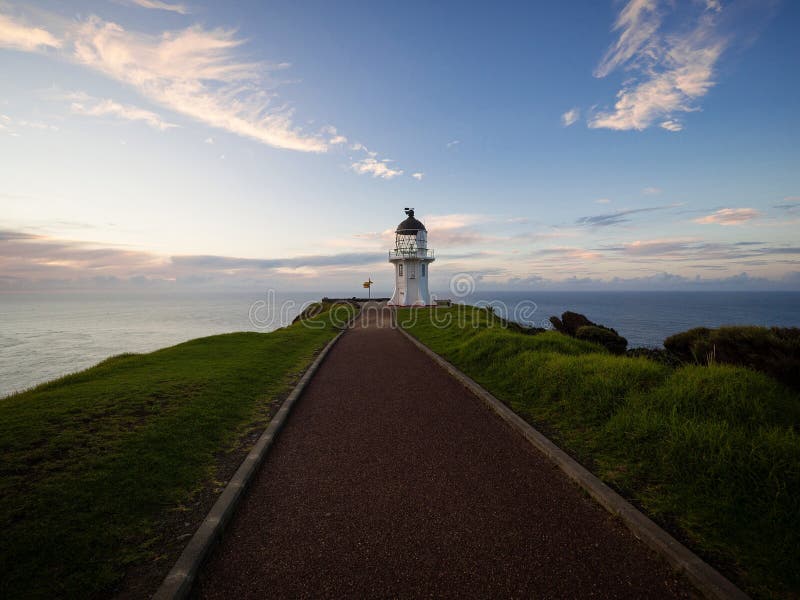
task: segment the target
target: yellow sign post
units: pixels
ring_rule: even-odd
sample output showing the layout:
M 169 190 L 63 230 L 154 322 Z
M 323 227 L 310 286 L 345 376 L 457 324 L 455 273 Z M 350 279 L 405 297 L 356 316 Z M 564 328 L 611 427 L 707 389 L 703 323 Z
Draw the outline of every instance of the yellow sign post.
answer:
M 373 282 L 372 281 L 369 277 L 367 281 L 363 283 L 363 287 L 367 289 L 368 289 L 368 298 L 371 299 L 371 286 Z

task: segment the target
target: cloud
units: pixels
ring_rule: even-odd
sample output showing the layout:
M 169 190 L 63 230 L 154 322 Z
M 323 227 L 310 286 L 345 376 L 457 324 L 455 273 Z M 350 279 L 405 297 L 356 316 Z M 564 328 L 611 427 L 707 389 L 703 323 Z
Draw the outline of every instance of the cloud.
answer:
M 646 187 L 642 189 L 642 193 L 646 195 L 656 195 L 661 194 L 663 190 L 659 188 L 650 186 L 652 187 Z
M 462 143 L 461 142 L 461 141 L 456 139 L 449 142 L 446 145 L 447 148 L 450 149 Z
M 627 217 L 634 214 L 663 210 L 674 207 L 672 205 L 661 206 L 624 210 L 605 214 L 582 217 L 576 220 L 576 224 L 583 225 L 588 225 L 596 227 L 610 226 L 630 221 Z
M 73 56 L 76 61 L 134 88 L 146 98 L 155 103 L 201 122 L 274 147 L 306 152 L 325 152 L 329 148 L 320 135 L 304 133 L 292 123 L 292 110 L 284 107 L 273 107 L 274 96 L 260 87 L 267 66 L 261 63 L 245 62 L 238 58 L 236 51 L 245 41 L 236 38 L 235 31 L 218 28 L 207 30 L 197 24 L 182 30 L 165 32 L 156 36 L 126 30 L 118 24 L 91 17 L 76 27 Z
M 724 208 L 706 216 L 694 219 L 694 222 L 702 224 L 739 225 L 760 217 L 759 211 L 751 208 Z
M 63 43 L 49 32 L 43 29 L 34 27 L 29 27 L 17 21 L 6 15 L 0 14 L 0 47 L 8 48 L 30 52 L 41 50 L 45 48 L 60 48 Z
M 143 8 L 161 10 L 179 13 L 179 14 L 186 15 L 190 13 L 189 8 L 183 4 L 173 4 L 157 0 L 127 0 L 127 3 L 135 5 Z
M 619 66 L 627 62 L 643 49 L 652 45 L 653 37 L 660 25 L 661 18 L 657 10 L 657 0 L 631 0 L 620 12 L 611 31 L 620 31 L 618 39 L 607 51 L 594 72 L 595 77 L 601 78 L 606 76 Z
M 368 174 L 376 178 L 380 178 L 390 180 L 403 174 L 403 170 L 392 169 L 387 163 L 386 159 L 382 160 L 378 160 L 372 157 L 368 157 L 352 163 L 350 168 L 358 174 Z
M 708 5 L 702 14 L 696 17 L 698 25 L 687 31 L 659 32 L 662 20 L 657 0 L 632 0 L 622 9 L 613 29 L 620 32 L 619 38 L 609 49 L 595 71 L 595 76 L 603 78 L 622 65 L 631 73 L 617 94 L 614 110 L 597 112 L 589 119 L 589 127 L 619 130 L 644 130 L 656 122 L 665 130 L 676 132 L 684 127 L 675 117 L 675 113 L 697 111 L 696 100 L 706 95 L 714 84 L 714 69 L 726 46 L 726 39 L 717 32 L 716 16 L 719 11 Z
M 347 144 L 348 138 L 344 136 L 339 134 L 336 128 L 332 126 L 326 126 L 322 131 L 330 136 L 328 142 L 331 145 Z
M 173 283 L 190 279 L 218 283 L 233 279 L 240 282 L 250 279 L 262 281 L 264 277 L 277 277 L 290 274 L 308 274 L 314 269 L 351 269 L 386 262 L 385 252 L 365 252 L 258 259 L 211 255 L 190 255 L 168 256 L 121 246 L 112 246 L 83 241 L 59 239 L 22 231 L 0 230 L 0 272 L 4 275 L 6 288 L 12 278 L 16 287 L 34 287 L 52 282 L 68 287 L 75 285 L 95 285 L 100 278 L 107 283 L 128 284 L 138 279 L 150 282 Z
M 385 252 L 375 249 L 327 254 L 265 258 L 248 258 L 218 255 L 164 255 L 128 247 L 54 238 L 44 235 L 4 228 L 0 238 L 0 291 L 44 288 L 190 286 L 256 286 L 263 290 L 264 284 L 299 290 L 298 277 L 313 278 L 309 285 L 335 285 L 345 281 L 358 284 L 366 266 L 378 276 L 386 260 Z M 735 279 L 723 278 L 732 289 L 740 284 L 756 288 L 786 289 L 800 285 L 800 277 L 792 274 L 800 264 L 800 246 L 771 246 L 763 242 L 712 243 L 690 239 L 656 239 L 635 241 L 611 247 L 588 248 L 564 245 L 513 255 L 495 251 L 441 252 L 434 277 L 440 277 L 446 290 L 448 270 L 455 272 L 470 271 L 499 287 L 519 285 L 536 280 L 541 290 L 580 286 L 596 289 L 654 289 L 674 284 L 704 287 L 712 280 L 687 277 L 686 272 L 730 271 L 739 273 Z M 432 216 L 425 220 L 438 245 L 453 245 L 484 237 L 472 227 L 495 219 L 489 215 L 455 214 Z M 663 274 L 664 263 L 682 266 L 683 275 Z M 769 276 L 741 275 L 743 268 L 768 269 Z M 615 275 L 631 271 L 651 272 L 645 278 Z M 385 238 L 385 231 L 363 235 L 377 241 Z M 786 265 L 787 271 L 775 271 L 777 264 Z M 552 272 L 552 280 L 542 276 Z
M 313 255 L 288 258 L 260 259 L 241 258 L 213 255 L 194 255 L 172 256 L 171 260 L 172 264 L 184 267 L 200 268 L 206 271 L 233 271 L 247 269 L 265 270 L 280 269 L 294 269 L 312 267 L 362 265 L 384 262 L 386 258 L 385 253 L 346 253 L 330 255 Z
M 575 247 L 554 247 L 541 249 L 534 251 L 534 255 L 543 255 L 549 258 L 556 258 L 560 261 L 579 260 L 579 261 L 596 260 L 601 258 L 601 254 L 587 249 Z
M 784 199 L 785 204 L 774 205 L 774 208 L 790 211 L 792 212 L 800 210 L 800 196 L 792 196 L 786 197 Z
M 204 143 L 212 145 L 215 144 L 215 139 L 212 137 L 207 137 L 204 141 Z
M 463 213 L 453 213 L 440 215 L 426 215 L 422 219 L 427 229 L 430 242 L 434 245 L 440 247 L 451 247 L 490 243 L 496 239 L 476 230 L 476 225 L 485 225 L 496 220 L 493 216 L 481 214 Z
M 424 173 L 420 172 L 414 172 L 416 173 L 412 173 L 411 176 L 412 177 L 418 181 L 422 181 L 424 177 Z
M 148 101 L 207 125 L 278 148 L 307 152 L 324 153 L 333 144 L 341 144 L 344 135 L 326 139 L 323 132 L 308 132 L 294 124 L 294 109 L 279 101 L 270 78 L 270 72 L 288 67 L 287 63 L 273 64 L 241 58 L 244 43 L 235 30 L 220 28 L 208 29 L 200 25 L 153 34 L 128 30 L 122 25 L 93 16 L 77 21 L 65 20 L 54 14 L 39 10 L 34 13 L 39 19 L 63 30 L 58 36 L 42 27 L 31 27 L 7 15 L 0 15 L 0 46 L 28 51 L 56 48 L 63 58 L 85 66 L 132 88 Z M 184 5 L 147 1 L 149 7 L 165 9 Z
M 678 121 L 674 119 L 669 119 L 660 123 L 659 126 L 667 131 L 676 132 L 682 131 L 683 125 Z
M 141 121 L 153 128 L 162 131 L 179 126 L 175 124 L 164 121 L 159 115 L 153 112 L 133 105 L 121 104 L 110 99 L 102 99 L 92 98 L 84 93 L 72 94 L 77 101 L 71 103 L 71 111 L 76 114 L 98 117 L 110 116 L 129 121 Z
M 59 131 L 59 127 L 51 123 L 47 123 L 42 121 L 32 121 L 25 119 L 13 119 L 9 116 L 4 114 L 0 114 L 0 131 L 7 131 L 9 135 L 17 137 L 21 134 L 9 128 L 19 127 L 40 130 Z
M 598 198 L 600 199 L 596 199 L 594 202 L 598 204 L 607 204 L 611 203 L 611 200 L 608 198 Z
M 561 118 L 562 124 L 566 127 L 573 125 L 579 119 L 580 113 L 579 108 L 573 108 L 562 114 Z

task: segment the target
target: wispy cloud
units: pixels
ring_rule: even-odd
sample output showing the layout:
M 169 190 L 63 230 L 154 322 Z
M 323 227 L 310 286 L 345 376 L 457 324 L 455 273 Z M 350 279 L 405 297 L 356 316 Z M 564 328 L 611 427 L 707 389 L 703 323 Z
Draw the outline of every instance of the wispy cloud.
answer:
M 786 210 L 794 212 L 795 211 L 800 211 L 800 196 L 791 196 L 784 198 L 784 204 L 775 205 L 774 208 Z
M 200 268 L 204 270 L 219 270 L 226 271 L 250 269 L 264 270 L 287 268 L 317 267 L 351 265 L 365 265 L 385 261 L 385 254 L 381 253 L 346 253 L 330 255 L 311 255 L 286 258 L 262 259 L 241 258 L 215 255 L 193 255 L 173 256 L 169 259 L 175 265 L 186 267 Z
M 675 132 L 682 131 L 683 127 L 682 123 L 675 119 L 669 119 L 660 123 L 659 126 L 664 129 L 668 131 Z
M 417 180 L 418 181 L 422 181 L 424 177 L 424 173 L 420 172 L 416 172 L 411 174 L 411 177 Z
M 576 224 L 581 225 L 587 225 L 595 227 L 601 227 L 615 225 L 630 221 L 629 216 L 636 214 L 664 210 L 669 208 L 673 208 L 673 205 L 665 205 L 663 206 L 649 207 L 617 211 L 612 213 L 582 217 L 576 220 Z
M 100 99 L 94 98 L 84 93 L 71 94 L 74 99 L 70 106 L 73 113 L 87 116 L 100 117 L 105 117 L 109 116 L 125 120 L 143 122 L 155 129 L 162 131 L 172 128 L 179 127 L 175 124 L 167 122 L 154 112 L 135 106 L 127 104 L 122 104 L 110 99 Z
M 650 186 L 651 187 L 646 187 L 642 189 L 642 193 L 646 195 L 656 195 L 661 194 L 663 190 L 661 188 Z
M 170 283 L 195 279 L 209 282 L 233 279 L 243 280 L 286 275 L 317 274 L 317 269 L 330 270 L 356 268 L 385 262 L 385 254 L 381 252 L 363 252 L 256 259 L 214 255 L 163 255 L 141 250 L 74 240 L 68 240 L 20 231 L 5 229 L 0 232 L 0 288 L 44 283 L 70 286 L 74 284 L 89 285 L 99 280 L 126 283 L 137 279 Z
M 357 173 L 371 175 L 372 177 L 390 180 L 403 174 L 403 170 L 390 168 L 388 159 L 380 160 L 372 157 L 369 157 L 356 161 L 351 164 L 351 169 Z
M 620 31 L 619 36 L 617 40 L 607 51 L 595 70 L 594 75 L 601 78 L 606 76 L 619 66 L 624 64 L 636 56 L 642 50 L 653 44 L 654 37 L 661 23 L 661 17 L 657 10 L 657 0 L 630 0 L 627 5 L 622 8 L 611 31 Z
M 8 48 L 30 52 L 50 48 L 60 48 L 63 43 L 45 29 L 28 26 L 18 20 L 13 19 L 6 15 L 0 14 L 0 47 Z
M 726 40 L 717 30 L 718 4 L 708 3 L 700 15 L 694 16 L 698 24 L 687 31 L 661 32 L 662 12 L 667 10 L 668 4 L 662 9 L 658 0 L 630 0 L 622 9 L 613 28 L 620 33 L 618 39 L 608 50 L 595 71 L 596 77 L 605 77 L 617 68 L 624 67 L 631 73 L 618 93 L 613 110 L 597 112 L 589 120 L 589 127 L 619 130 L 643 130 L 657 122 L 665 130 L 676 132 L 684 128 L 675 114 L 698 110 L 696 101 L 707 94 L 713 85 L 716 65 L 726 46 Z
M 462 143 L 461 142 L 461 141 L 456 139 L 449 142 L 446 145 L 447 148 L 450 149 Z
M 328 126 L 323 128 L 323 132 L 329 135 L 328 143 L 331 145 L 336 145 L 345 144 L 348 142 L 348 138 L 340 134 L 339 133 L 336 127 Z
M 124 3 L 132 4 L 143 8 L 161 10 L 179 13 L 185 15 L 190 13 L 189 7 L 184 4 L 174 4 L 165 2 L 158 0 L 128 0 Z
M 733 225 L 739 225 L 755 219 L 760 216 L 760 212 L 751 208 L 724 208 L 706 216 L 694 219 L 695 223 L 706 224 Z
M 566 127 L 570 126 L 577 122 L 580 116 L 580 112 L 578 108 L 573 108 L 569 110 L 562 114 L 561 118 L 562 124 Z
M 329 147 L 321 135 L 306 133 L 292 123 L 292 109 L 274 105 L 274 94 L 269 93 L 259 85 L 269 67 L 265 64 L 241 61 L 235 52 L 245 42 L 236 37 L 235 31 L 217 28 L 209 30 L 197 25 L 182 30 L 166 32 L 156 36 L 126 30 L 118 24 L 91 17 L 76 27 L 73 56 L 78 62 L 132 87 L 151 101 L 201 122 L 275 147 L 307 152 L 325 152 Z
M 324 153 L 347 142 L 347 138 L 331 126 L 315 131 L 308 131 L 294 123 L 294 109 L 279 99 L 271 75 L 274 71 L 289 68 L 287 63 L 271 64 L 242 57 L 245 41 L 233 29 L 217 28 L 210 29 L 198 24 L 181 29 L 152 34 L 127 29 L 122 25 L 93 16 L 77 21 L 67 21 L 44 11 L 31 12 L 39 21 L 61 31 L 57 33 L 42 26 L 35 27 L 10 16 L 0 13 L 0 46 L 32 52 L 49 48 L 57 50 L 59 56 L 87 67 L 130 87 L 150 102 L 199 122 L 273 147 L 304 152 Z M 154 0 L 135 0 L 142 7 L 188 13 L 186 4 L 161 2 Z M 397 169 L 388 169 L 381 176 L 391 175 Z M 366 165 L 367 172 L 377 169 Z

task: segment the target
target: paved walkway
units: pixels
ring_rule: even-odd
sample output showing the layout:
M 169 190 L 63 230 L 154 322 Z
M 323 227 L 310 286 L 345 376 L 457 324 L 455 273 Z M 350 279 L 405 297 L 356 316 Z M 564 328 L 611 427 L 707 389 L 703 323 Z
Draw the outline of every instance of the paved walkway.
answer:
M 690 588 L 625 529 L 565 478 L 557 469 L 400 334 L 372 312 L 366 325 L 347 332 L 332 350 L 299 401 L 217 549 L 198 580 L 196 595 L 202 598 L 393 597 L 655 598 L 687 596 Z

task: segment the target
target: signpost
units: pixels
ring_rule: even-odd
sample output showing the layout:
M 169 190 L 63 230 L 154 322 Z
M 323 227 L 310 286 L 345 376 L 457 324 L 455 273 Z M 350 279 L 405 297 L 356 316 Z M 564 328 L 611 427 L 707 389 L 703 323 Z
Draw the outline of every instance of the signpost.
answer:
M 369 277 L 367 281 L 363 283 L 363 287 L 367 289 L 368 289 L 368 299 L 371 299 L 371 286 L 373 282 L 372 281 Z

